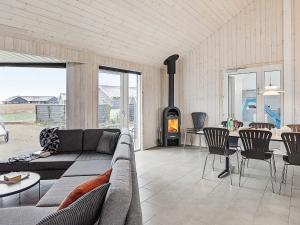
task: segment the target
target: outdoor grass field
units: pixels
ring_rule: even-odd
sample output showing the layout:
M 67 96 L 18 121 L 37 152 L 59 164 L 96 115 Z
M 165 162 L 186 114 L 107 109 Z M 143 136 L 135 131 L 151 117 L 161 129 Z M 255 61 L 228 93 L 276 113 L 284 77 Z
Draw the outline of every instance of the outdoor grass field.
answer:
M 19 113 L 15 113 L 0 115 L 0 121 L 5 122 L 34 122 L 35 120 L 35 113 L 31 112 L 21 112 Z
M 46 127 L 50 127 L 54 126 L 63 127 L 65 124 L 43 123 L 36 123 L 36 112 L 34 104 L 0 104 L 0 122 L 4 122 L 6 128 L 9 132 L 9 139 L 8 143 L 5 142 L 3 137 L 0 137 L 0 160 L 7 160 L 7 158 L 15 156 L 26 153 L 31 153 L 36 150 L 40 150 L 41 148 L 39 141 L 39 135 L 42 129 Z
M 35 105 L 33 104 L 4 104 L 0 105 L 0 121 L 7 123 L 14 122 L 12 123 L 19 122 L 34 122 L 36 118 L 35 113 Z

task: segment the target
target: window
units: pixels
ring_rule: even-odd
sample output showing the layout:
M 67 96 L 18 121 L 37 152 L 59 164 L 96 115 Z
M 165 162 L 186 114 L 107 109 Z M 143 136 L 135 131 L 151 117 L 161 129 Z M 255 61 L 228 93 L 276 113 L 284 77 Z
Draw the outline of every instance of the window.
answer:
M 264 122 L 273 123 L 275 127 L 280 128 L 282 119 L 282 106 L 283 96 L 280 91 L 274 92 L 267 92 L 270 94 L 266 94 L 269 87 L 270 88 L 276 90 L 280 90 L 282 86 L 281 66 L 268 66 L 264 67 L 247 69 L 240 69 L 236 72 L 229 72 L 225 74 L 224 81 L 224 120 L 229 116 L 241 121 L 247 125 L 251 122 Z
M 264 96 L 264 116 L 265 122 L 272 123 L 276 125 L 276 127 L 280 127 L 281 125 L 281 98 L 280 94 L 276 95 L 268 95 Z M 273 86 L 279 88 L 277 89 L 281 88 L 281 75 L 280 71 L 276 70 L 274 71 L 265 71 L 264 74 L 264 85 L 265 87 L 269 86 Z
M 256 73 L 245 73 L 243 74 L 233 75 L 229 75 L 228 79 L 229 97 L 229 115 L 234 118 L 245 123 L 249 123 L 256 120 L 256 116 L 257 112 L 256 107 L 256 97 L 257 99 L 256 92 L 257 94 L 256 87 Z
M 0 67 L 0 121 L 2 125 L 0 128 L 0 157 L 9 155 L 14 156 L 21 151 L 27 150 L 31 152 L 36 149 L 40 149 L 39 138 L 39 134 L 42 129 L 46 127 L 64 127 L 66 120 L 66 72 L 65 68 L 22 67 Z M 7 130 L 10 134 L 7 141 L 1 134 L 1 129 L 3 134 Z
M 140 141 L 141 133 L 141 103 L 140 76 L 139 74 L 123 71 L 115 71 L 103 69 L 100 69 L 99 76 L 99 105 L 98 112 L 99 128 L 128 128 L 134 140 L 135 150 L 141 149 L 141 139 Z

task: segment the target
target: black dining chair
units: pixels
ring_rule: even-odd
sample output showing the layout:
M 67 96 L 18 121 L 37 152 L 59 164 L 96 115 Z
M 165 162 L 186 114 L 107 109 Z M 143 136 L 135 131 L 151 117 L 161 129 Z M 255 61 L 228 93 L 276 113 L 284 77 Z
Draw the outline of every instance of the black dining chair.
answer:
M 248 159 L 262 160 L 268 163 L 269 163 L 272 188 L 273 194 L 274 192 L 273 180 L 272 163 L 273 154 L 274 153 L 269 150 L 269 145 L 271 138 L 272 134 L 270 131 L 258 130 L 244 129 L 246 130 L 240 130 L 239 133 L 240 137 L 242 141 L 244 150 L 242 151 L 241 152 L 242 157 L 239 174 L 239 187 L 241 183 L 241 178 L 245 168 L 245 161 Z
M 206 157 L 203 170 L 202 177 L 203 179 L 205 171 L 207 160 L 209 155 L 217 155 L 224 156 L 229 159 L 229 163 L 230 161 L 230 156 L 237 152 L 237 151 L 232 149 L 228 149 L 227 145 L 228 145 L 229 130 L 224 128 L 206 127 L 208 128 L 203 128 L 204 135 L 207 143 L 209 152 L 208 153 Z M 232 185 L 231 169 L 229 169 L 231 183 Z M 213 162 L 215 158 L 216 157 L 214 157 Z
M 186 142 L 187 134 L 191 134 L 190 141 L 191 146 L 192 144 L 192 139 L 194 134 L 198 134 L 198 132 L 203 130 L 207 117 L 207 113 L 203 112 L 194 112 L 190 115 L 192 116 L 193 128 L 188 128 L 185 130 L 184 143 L 184 147 L 186 146 Z M 201 142 L 201 138 L 200 136 L 200 140 Z M 201 147 L 201 144 L 200 145 Z
M 275 126 L 275 125 L 271 123 L 259 122 L 253 122 L 249 124 L 250 129 L 251 128 L 258 129 L 266 129 L 270 130 L 276 127 Z M 273 164 L 274 172 L 276 172 L 276 168 L 275 159 L 273 156 Z M 247 167 L 249 166 L 249 160 L 248 158 Z M 268 150 L 271 151 L 275 151 L 273 150 Z
M 300 133 L 298 132 L 286 132 L 281 134 L 282 139 L 285 146 L 287 155 L 285 155 L 283 156 L 284 166 L 283 168 L 281 180 L 279 194 L 281 193 L 281 189 L 282 183 L 286 183 L 287 177 L 288 166 L 291 165 L 296 166 L 300 166 Z
M 253 122 L 249 124 L 250 129 L 251 128 L 258 129 L 264 129 L 266 128 L 270 130 L 273 128 L 275 128 L 275 125 L 271 123 L 257 122 Z

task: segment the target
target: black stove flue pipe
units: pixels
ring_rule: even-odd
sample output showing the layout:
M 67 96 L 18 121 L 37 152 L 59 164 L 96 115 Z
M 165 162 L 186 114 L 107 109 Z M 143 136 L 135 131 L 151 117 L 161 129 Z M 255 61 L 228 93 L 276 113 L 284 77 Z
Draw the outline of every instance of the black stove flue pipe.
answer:
M 170 56 L 164 61 L 164 65 L 167 65 L 167 72 L 169 75 L 169 107 L 174 107 L 174 76 L 176 72 L 176 61 L 178 60 L 179 56 L 178 54 L 173 54 L 175 55 Z

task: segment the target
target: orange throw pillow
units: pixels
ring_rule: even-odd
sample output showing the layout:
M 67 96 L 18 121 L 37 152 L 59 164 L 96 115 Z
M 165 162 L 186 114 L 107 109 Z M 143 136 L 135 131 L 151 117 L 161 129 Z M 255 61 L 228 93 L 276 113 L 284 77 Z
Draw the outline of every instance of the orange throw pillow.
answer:
M 110 177 L 112 170 L 113 169 L 110 169 L 108 170 L 102 174 L 94 178 L 92 178 L 76 187 L 62 202 L 59 206 L 58 210 L 60 210 L 67 207 L 78 199 L 85 194 L 89 192 L 95 188 L 109 182 Z

